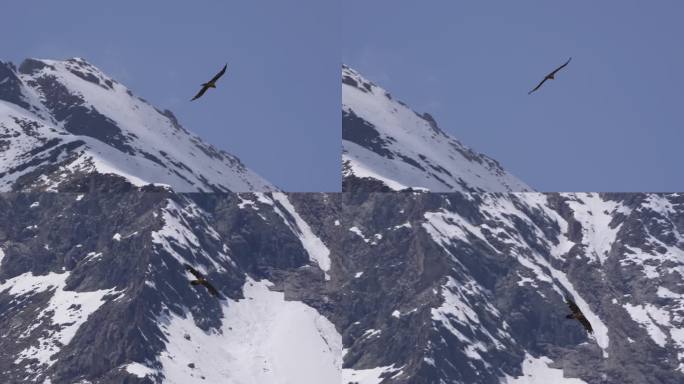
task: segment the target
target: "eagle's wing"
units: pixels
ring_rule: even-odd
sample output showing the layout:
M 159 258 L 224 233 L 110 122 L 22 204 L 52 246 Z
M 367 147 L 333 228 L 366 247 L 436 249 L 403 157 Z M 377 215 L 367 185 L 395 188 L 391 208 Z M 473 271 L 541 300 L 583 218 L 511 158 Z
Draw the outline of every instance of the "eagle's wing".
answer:
M 528 92 L 528 95 L 536 91 L 546 82 L 547 78 L 544 78 L 535 88 Z
M 199 98 L 207 91 L 208 87 L 209 86 L 203 86 L 200 90 L 191 100 L 192 101 L 193 101 Z
M 187 264 L 185 264 L 185 269 L 195 276 L 197 279 L 201 279 L 203 276 L 202 274 L 191 266 Z
M 549 74 L 549 76 L 554 75 L 559 71 L 568 65 L 572 58 L 570 57 L 565 63 L 554 70 L 553 72 Z
M 593 333 L 593 329 L 590 323 L 586 318 L 584 315 L 581 314 L 575 318 L 584 326 L 584 327 L 589 333 Z
M 210 83 L 212 83 L 216 81 L 225 74 L 227 68 L 227 64 L 225 64 L 221 71 L 214 76 L 210 81 Z
M 581 310 L 579 308 L 573 300 L 568 296 L 566 296 L 565 299 L 566 303 L 570 309 L 573 314 L 582 314 Z
M 219 291 L 215 289 L 212 284 L 211 284 L 207 281 L 203 284 L 211 294 L 215 296 L 220 297 Z

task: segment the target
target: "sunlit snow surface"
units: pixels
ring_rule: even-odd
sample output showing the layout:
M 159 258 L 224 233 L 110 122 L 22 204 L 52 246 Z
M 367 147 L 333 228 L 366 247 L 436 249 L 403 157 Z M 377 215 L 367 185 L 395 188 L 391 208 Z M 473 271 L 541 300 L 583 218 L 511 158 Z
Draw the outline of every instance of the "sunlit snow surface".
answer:
M 382 150 L 375 150 L 343 137 L 343 162 L 350 166 L 345 175 L 354 175 L 361 178 L 368 177 L 379 180 L 392 189 L 421 188 L 436 192 L 465 191 L 469 188 L 495 192 L 528 191 L 532 189 L 515 177 L 503 170 L 497 162 L 481 154 L 474 152 L 456 140 L 431 126 L 430 122 L 396 100 L 389 97 L 386 91 L 365 79 L 355 71 L 347 67 L 343 67 L 342 102 L 343 113 L 353 114 L 369 123 L 377 133 L 374 143 L 382 146 Z M 364 135 L 358 132 L 350 135 Z M 356 86 L 350 85 L 354 81 Z
M 387 366 L 385 367 L 379 367 L 368 369 L 352 370 L 354 369 L 344 369 L 342 372 L 342 384 L 380 384 L 384 379 L 381 375 L 384 376 L 395 377 L 401 375 L 402 370 L 393 366 Z
M 124 366 L 124 368 L 127 372 L 132 374 L 140 378 L 143 378 L 155 374 L 157 371 L 147 366 L 140 363 L 131 363 Z
M 166 348 L 159 358 L 165 383 L 176 384 L 211 383 L 252 384 L 305 384 L 338 383 L 379 384 L 383 379 L 379 376 L 386 374 L 393 376 L 401 374 L 401 369 L 392 366 L 367 369 L 342 369 L 342 339 L 332 323 L 312 308 L 298 301 L 285 301 L 284 294 L 269 290 L 272 284 L 266 280 L 256 281 L 248 278 L 243 288 L 244 299 L 225 302 L 223 306 L 223 323 L 220 329 L 206 332 L 197 327 L 191 314 L 163 316 L 159 319 L 166 341 Z M 153 375 L 158 373 L 138 363 L 125 368 L 139 375 Z
M 506 376 L 502 382 L 504 384 L 588 384 L 584 381 L 577 378 L 568 378 L 564 377 L 562 369 L 555 369 L 548 366 L 553 361 L 547 357 L 543 356 L 536 358 L 526 353 L 522 366 L 522 375 L 518 377 Z
M 296 301 L 285 301 L 283 293 L 270 291 L 268 281 L 255 281 L 248 279 L 243 288 L 245 298 L 237 301 L 227 301 L 224 305 L 223 325 L 220 330 L 204 331 L 196 326 L 191 315 L 164 317 L 160 319 L 166 339 L 166 351 L 159 356 L 166 383 L 175 384 L 211 383 L 258 384 L 274 384 L 299 383 L 304 384 L 339 383 L 341 379 L 341 337 L 330 322 L 311 307 Z M 194 369 L 187 365 L 194 364 Z

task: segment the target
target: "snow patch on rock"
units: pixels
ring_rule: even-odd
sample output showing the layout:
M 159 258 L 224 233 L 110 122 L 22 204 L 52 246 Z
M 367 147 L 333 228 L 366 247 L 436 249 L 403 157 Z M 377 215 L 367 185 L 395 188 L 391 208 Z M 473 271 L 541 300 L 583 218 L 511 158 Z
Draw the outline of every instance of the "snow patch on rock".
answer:
M 522 375 L 516 377 L 507 375 L 504 379 L 504 384 L 547 384 L 551 383 L 558 384 L 588 384 L 584 381 L 577 378 L 569 378 L 564 376 L 563 370 L 549 367 L 553 361 L 547 357 L 543 356 L 538 357 L 534 357 L 527 353 L 522 365 Z
M 330 257 L 330 251 L 322 240 L 315 235 L 310 227 L 299 215 L 285 194 L 281 193 L 273 193 L 272 195 L 274 200 L 280 203 L 280 204 L 294 220 L 294 223 L 290 223 L 286 216 L 276 207 L 276 212 L 280 215 L 286 224 L 300 240 L 303 246 L 309 255 L 311 260 L 316 262 L 320 268 L 324 271 L 326 280 L 331 279 L 328 273 L 331 264 Z
M 115 288 L 86 292 L 68 291 L 64 290 L 69 273 L 65 272 L 60 274 L 52 272 L 46 275 L 33 275 L 30 271 L 6 281 L 0 285 L 0 292 L 18 298 L 51 290 L 52 294 L 46 307 L 37 314 L 33 323 L 27 324 L 22 336 L 27 337 L 36 336 L 37 343 L 21 351 L 14 362 L 19 363 L 25 360 L 35 360 L 34 370 L 36 374 L 49 367 L 55 362 L 51 358 L 70 342 L 82 324 L 86 322 L 89 316 L 102 306 L 106 301 L 103 297 L 116 293 Z M 42 330 L 37 329 L 42 325 L 49 327 Z M 41 332 L 39 336 L 33 335 L 34 332 Z

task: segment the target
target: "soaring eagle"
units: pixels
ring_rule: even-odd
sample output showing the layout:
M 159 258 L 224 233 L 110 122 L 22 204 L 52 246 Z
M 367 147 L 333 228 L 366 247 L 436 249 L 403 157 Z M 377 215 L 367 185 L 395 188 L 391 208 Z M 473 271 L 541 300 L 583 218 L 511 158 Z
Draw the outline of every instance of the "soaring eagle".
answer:
M 593 334 L 593 329 L 590 323 L 583 314 L 582 312 L 573 300 L 569 296 L 565 296 L 565 300 L 572 313 L 565 316 L 568 319 L 575 319 L 579 321 L 584 327 L 588 332 Z
M 547 80 L 551 80 L 555 79 L 555 74 L 566 66 L 568 65 L 572 58 L 570 57 L 564 64 L 560 66 L 550 73 L 533 89 L 529 92 L 528 91 L 528 95 L 538 90 Z
M 222 77 L 226 71 L 227 67 L 227 63 L 221 71 L 214 76 L 211 80 L 207 82 L 202 84 L 202 87 L 198 93 L 190 100 L 193 101 L 199 98 L 210 88 L 216 88 L 216 83 L 220 77 Z
M 205 286 L 210 293 L 216 297 L 220 297 L 219 293 L 208 281 L 203 275 L 203 274 L 198 271 L 189 265 L 185 263 L 185 269 L 195 276 L 196 280 L 191 280 L 190 283 L 195 286 L 201 285 Z

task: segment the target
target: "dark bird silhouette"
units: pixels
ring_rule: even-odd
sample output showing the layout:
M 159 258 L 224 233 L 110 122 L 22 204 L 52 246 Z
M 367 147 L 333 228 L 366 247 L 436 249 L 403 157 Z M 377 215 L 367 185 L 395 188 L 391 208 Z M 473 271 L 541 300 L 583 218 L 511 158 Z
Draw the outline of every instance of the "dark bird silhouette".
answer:
M 579 321 L 589 333 L 593 334 L 593 329 L 590 323 L 583 314 L 582 312 L 573 300 L 567 295 L 565 298 L 566 303 L 570 309 L 572 313 L 565 316 L 568 319 L 575 319 Z
M 214 76 L 211 80 L 207 82 L 202 84 L 202 89 L 201 87 L 200 91 L 190 100 L 193 101 L 199 98 L 210 88 L 216 88 L 216 83 L 218 79 L 222 77 L 226 71 L 227 67 L 227 63 L 221 71 Z
M 539 89 L 547 80 L 551 80 L 555 79 L 555 74 L 566 66 L 568 65 L 572 58 L 569 58 L 565 63 L 557 68 L 546 76 L 535 88 L 528 92 L 528 95 L 531 94 Z
M 208 281 L 204 276 L 204 275 L 189 265 L 185 263 L 185 269 L 195 276 L 196 279 L 190 281 L 190 284 L 196 286 L 201 285 L 205 286 L 210 293 L 216 297 L 220 297 L 219 293 Z

